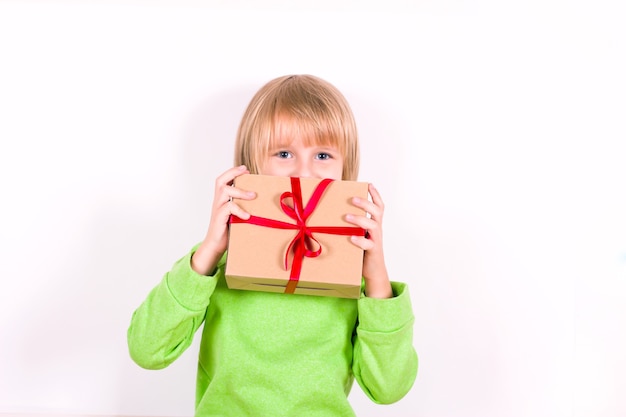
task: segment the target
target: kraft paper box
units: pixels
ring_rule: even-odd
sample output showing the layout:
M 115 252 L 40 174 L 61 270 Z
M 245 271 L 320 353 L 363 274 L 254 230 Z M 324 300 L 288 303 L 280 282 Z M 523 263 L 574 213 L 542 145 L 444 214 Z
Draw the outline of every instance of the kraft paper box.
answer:
M 242 189 L 256 191 L 257 197 L 253 200 L 236 200 L 234 201 L 263 224 L 247 223 L 231 215 L 230 234 L 225 275 L 228 288 L 235 289 L 327 296 L 347 298 L 360 298 L 363 250 L 351 243 L 350 235 L 363 235 L 365 231 L 344 220 L 347 213 L 363 215 L 364 211 L 351 204 L 351 199 L 356 196 L 368 199 L 368 187 L 366 183 L 351 181 L 333 181 L 310 178 L 292 178 L 246 174 L 235 179 L 235 186 Z M 317 203 L 304 222 L 315 241 L 307 238 L 306 248 L 312 251 L 322 250 L 317 257 L 298 256 L 298 238 L 304 231 L 297 224 L 298 215 L 293 212 L 294 202 L 297 198 L 297 187 L 301 190 L 302 209 L 306 207 L 310 200 Z M 343 234 L 321 233 L 320 228 L 325 231 L 343 228 Z M 319 189 L 322 182 L 329 183 L 320 195 L 312 195 Z M 296 194 L 293 198 L 289 193 Z

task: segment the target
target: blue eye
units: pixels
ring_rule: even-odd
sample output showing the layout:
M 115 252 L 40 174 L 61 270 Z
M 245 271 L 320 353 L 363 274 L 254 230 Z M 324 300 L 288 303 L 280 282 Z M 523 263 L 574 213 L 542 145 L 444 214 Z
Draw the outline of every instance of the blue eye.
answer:
M 290 152 L 286 151 L 280 151 L 276 153 L 279 158 L 289 158 L 291 156 Z
M 317 154 L 317 159 L 326 160 L 331 158 L 331 155 L 327 153 L 322 152 Z

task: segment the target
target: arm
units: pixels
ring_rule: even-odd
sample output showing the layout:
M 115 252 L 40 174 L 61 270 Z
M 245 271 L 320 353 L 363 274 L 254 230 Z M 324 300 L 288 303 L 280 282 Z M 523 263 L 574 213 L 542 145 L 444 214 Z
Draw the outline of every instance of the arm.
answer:
M 414 319 L 408 289 L 405 284 L 393 282 L 392 286 L 395 297 L 388 299 L 378 299 L 363 297 L 358 301 L 359 319 L 353 342 L 353 372 L 358 383 L 368 397 L 377 403 L 386 404 L 396 402 L 405 396 L 411 388 L 416 378 L 418 366 L 418 358 L 413 345 L 413 327 Z
M 245 220 L 249 218 L 250 214 L 241 209 L 237 204 L 232 201 L 233 198 L 248 200 L 254 199 L 256 196 L 255 192 L 242 190 L 232 186 L 234 178 L 241 175 L 250 173 L 245 166 L 237 166 L 226 171 L 216 179 L 215 186 L 215 193 L 213 203 L 210 223 L 206 236 L 191 259 L 191 265 L 194 271 L 202 275 L 207 275 L 214 272 L 217 263 L 221 258 L 225 252 L 228 244 L 228 222 L 231 215 L 237 216 Z
M 356 197 L 352 199 L 354 205 L 369 213 L 371 217 L 363 216 L 347 215 L 346 220 L 366 230 L 368 234 L 364 237 L 360 236 L 351 236 L 352 243 L 364 250 L 363 269 L 363 273 L 365 284 L 365 296 L 373 298 L 389 298 L 393 296 L 391 285 L 388 275 L 383 252 L 382 224 L 384 209 L 384 204 L 380 195 L 374 185 L 369 183 L 369 192 L 372 197 L 372 201 L 364 200 Z
M 353 243 L 364 250 L 363 273 L 365 285 L 364 296 L 358 302 L 359 317 L 353 343 L 353 373 L 365 393 L 376 403 L 391 403 L 399 400 L 410 390 L 416 377 L 418 361 L 413 345 L 413 316 L 408 289 L 404 284 L 390 282 L 384 258 L 382 236 L 382 224 L 384 209 L 384 203 L 379 193 L 371 183 L 368 190 L 373 200 L 353 199 L 353 204 L 365 210 L 371 216 L 348 216 L 347 220 L 368 231 L 368 236 L 362 237 L 352 236 Z
M 192 252 L 175 263 L 171 271 L 166 274 L 161 281 L 149 294 L 145 300 L 133 314 L 127 333 L 127 340 L 131 358 L 139 365 L 148 369 L 160 369 L 169 365 L 183 353 L 191 344 L 195 333 L 202 323 L 212 294 L 217 282 L 216 277 L 198 275 L 190 266 Z
M 178 261 L 171 270 L 151 292 L 139 308 L 134 312 L 127 335 L 130 354 L 134 361 L 142 367 L 153 369 L 164 368 L 174 361 L 191 344 L 194 334 L 201 324 L 218 279 L 212 275 L 224 255 L 228 242 L 228 221 L 231 214 L 245 219 L 250 216 L 236 204 L 232 202 L 232 198 L 251 199 L 255 197 L 254 192 L 248 192 L 232 187 L 233 178 L 250 172 L 243 165 L 229 169 L 217 178 L 209 228 L 203 241 L 186 256 Z

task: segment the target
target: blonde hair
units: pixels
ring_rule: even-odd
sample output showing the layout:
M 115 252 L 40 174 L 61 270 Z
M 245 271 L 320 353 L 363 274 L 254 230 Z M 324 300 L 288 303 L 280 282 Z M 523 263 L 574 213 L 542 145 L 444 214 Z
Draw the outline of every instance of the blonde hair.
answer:
M 260 164 L 272 148 L 287 144 L 296 137 L 300 138 L 306 146 L 332 146 L 338 148 L 344 159 L 342 180 L 356 180 L 358 175 L 359 159 L 358 134 L 353 114 L 347 101 L 338 89 L 326 81 L 311 75 L 287 75 L 272 80 L 263 86 L 254 96 L 245 111 L 238 129 L 235 147 L 235 165 L 246 165 L 252 174 L 259 174 Z

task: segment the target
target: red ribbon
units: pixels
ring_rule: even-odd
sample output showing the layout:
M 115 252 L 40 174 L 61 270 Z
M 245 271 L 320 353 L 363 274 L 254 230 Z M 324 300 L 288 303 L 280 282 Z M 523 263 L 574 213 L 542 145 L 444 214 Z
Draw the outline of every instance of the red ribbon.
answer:
M 307 204 L 303 207 L 300 179 L 296 177 L 291 177 L 291 192 L 287 191 L 281 194 L 280 203 L 282 210 L 291 218 L 295 220 L 295 224 L 280 221 L 256 216 L 251 216 L 246 220 L 232 215 L 230 219 L 230 223 L 246 223 L 273 228 L 297 230 L 297 233 L 290 243 L 285 254 L 285 267 L 287 271 L 289 253 L 293 249 L 294 255 L 289 280 L 284 293 L 293 293 L 299 280 L 304 257 L 314 258 L 320 255 L 322 251 L 322 247 L 318 240 L 313 237 L 313 233 L 322 233 L 338 235 L 352 235 L 365 236 L 365 230 L 358 227 L 328 226 L 307 226 L 306 222 L 308 218 L 314 211 L 324 192 L 333 180 L 324 178 L 317 186 Z M 292 206 L 285 204 L 287 199 L 292 199 Z M 314 242 L 317 248 L 311 248 L 309 242 Z

